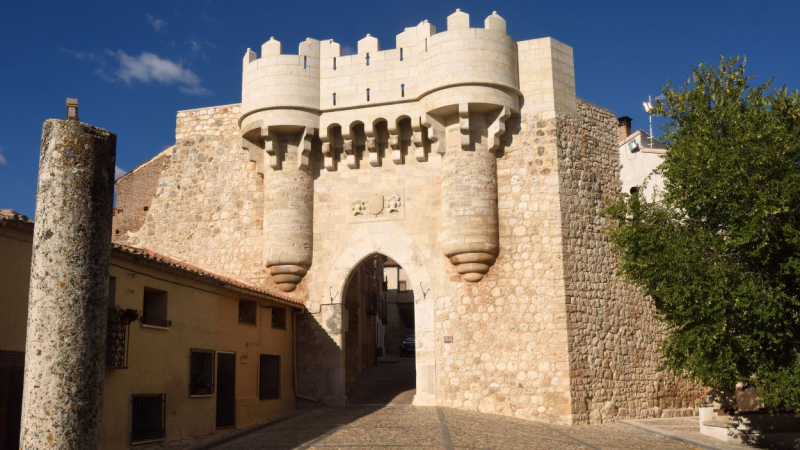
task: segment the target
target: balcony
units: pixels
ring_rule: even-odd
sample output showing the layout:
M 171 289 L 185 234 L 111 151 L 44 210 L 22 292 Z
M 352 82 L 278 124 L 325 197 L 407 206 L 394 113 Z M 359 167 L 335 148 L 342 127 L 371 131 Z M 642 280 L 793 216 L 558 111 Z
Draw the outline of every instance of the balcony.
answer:
M 106 354 L 105 360 L 107 368 L 114 369 L 128 369 L 128 355 L 129 323 L 124 323 L 117 321 L 115 322 L 109 322 L 107 327 Z
M 148 325 L 157 327 L 166 328 L 171 327 L 171 320 L 155 317 L 142 316 L 141 321 L 142 325 Z

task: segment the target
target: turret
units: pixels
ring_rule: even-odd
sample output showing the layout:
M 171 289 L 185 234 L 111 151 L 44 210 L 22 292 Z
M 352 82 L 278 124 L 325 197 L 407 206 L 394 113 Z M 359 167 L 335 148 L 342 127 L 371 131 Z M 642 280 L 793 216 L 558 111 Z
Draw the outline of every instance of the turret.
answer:
M 381 50 L 378 39 L 368 34 L 357 43 L 357 54 L 342 55 L 340 45 L 332 40 L 305 39 L 296 55 L 283 55 L 281 43 L 272 38 L 262 46 L 260 59 L 251 49 L 244 56 L 241 128 L 244 146 L 264 177 L 266 260 L 276 283 L 284 290 L 292 290 L 311 265 L 313 184 L 310 158 L 319 146 L 321 166 L 328 171 L 380 168 L 388 158 L 392 164 L 404 164 L 410 157 L 423 164 L 434 153 L 442 158 L 442 216 L 441 249 L 466 281 L 479 281 L 495 262 L 499 249 L 497 198 L 496 152 L 502 147 L 506 119 L 522 110 L 546 116 L 576 112 L 571 48 L 549 38 L 518 42 L 506 34 L 506 22 L 496 11 L 484 19 L 482 28 L 470 28 L 470 16 L 458 9 L 447 18 L 447 30 L 440 32 L 426 20 L 397 34 L 395 49 Z

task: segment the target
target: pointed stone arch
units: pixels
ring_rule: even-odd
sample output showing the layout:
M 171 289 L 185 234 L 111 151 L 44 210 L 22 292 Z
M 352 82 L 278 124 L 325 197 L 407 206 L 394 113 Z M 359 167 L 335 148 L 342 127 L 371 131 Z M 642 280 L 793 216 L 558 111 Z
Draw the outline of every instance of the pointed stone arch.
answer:
M 435 293 L 423 253 L 415 241 L 399 228 L 383 224 L 364 226 L 354 231 L 343 240 L 332 260 L 332 264 L 324 286 L 323 315 L 323 325 L 336 349 L 332 347 L 325 352 L 324 371 L 325 400 L 330 404 L 341 404 L 345 402 L 345 366 L 343 309 L 342 296 L 351 273 L 355 268 L 371 255 L 382 254 L 395 260 L 405 271 L 410 281 L 414 295 L 415 332 L 416 338 L 416 393 L 413 404 L 417 406 L 436 406 L 435 342 L 434 322 L 435 304 Z

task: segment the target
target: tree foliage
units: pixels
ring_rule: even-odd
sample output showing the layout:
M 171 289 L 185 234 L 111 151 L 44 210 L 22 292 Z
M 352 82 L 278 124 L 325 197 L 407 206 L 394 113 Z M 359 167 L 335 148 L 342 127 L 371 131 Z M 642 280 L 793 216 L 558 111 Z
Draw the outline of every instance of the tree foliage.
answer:
M 716 67 L 700 63 L 679 89 L 669 81 L 662 88 L 664 96 L 650 113 L 666 118 L 663 138 L 668 150 L 658 171 L 665 180 L 657 201 L 649 202 L 637 194 L 623 195 L 606 210 L 614 220 L 608 230 L 619 256 L 622 275 L 653 297 L 659 317 L 667 324 L 668 332 L 662 346 L 666 369 L 723 391 L 732 391 L 738 381 L 761 387 L 766 405 L 775 408 L 800 407 L 800 207 L 800 97 L 796 91 L 771 87 L 772 81 L 752 87 L 753 77 L 745 75 L 746 59 L 737 57 L 721 60 Z

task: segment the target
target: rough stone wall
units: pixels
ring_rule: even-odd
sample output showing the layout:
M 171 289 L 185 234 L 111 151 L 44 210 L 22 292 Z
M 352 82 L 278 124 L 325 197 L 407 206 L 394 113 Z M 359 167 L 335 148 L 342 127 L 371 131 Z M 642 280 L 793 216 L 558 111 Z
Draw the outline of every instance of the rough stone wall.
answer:
M 112 239 L 114 243 L 128 244 L 128 232 L 137 232 L 144 223 L 153 198 L 157 191 L 158 183 L 163 167 L 170 159 L 171 147 L 154 158 L 144 163 L 116 181 L 116 206 L 114 210 Z
M 129 234 L 129 242 L 240 280 L 261 284 L 265 284 L 262 231 L 263 209 L 263 181 L 246 151 L 242 150 L 238 124 L 240 105 L 227 105 L 177 112 L 176 143 L 163 166 L 156 191 L 143 226 L 138 232 Z M 119 207 L 124 209 L 128 206 L 123 203 Z
M 566 315 L 563 278 L 558 163 L 555 120 L 533 115 L 510 117 L 507 126 L 505 149 L 497 158 L 498 211 L 500 244 L 499 257 L 487 275 L 478 283 L 461 282 L 453 267 L 447 266 L 453 294 L 437 298 L 436 311 L 437 357 L 437 400 L 441 405 L 525 418 L 568 423 L 570 413 Z M 452 343 L 446 343 L 447 337 L 452 337 Z
M 559 171 L 561 179 L 564 266 L 570 354 L 570 386 L 572 401 L 572 420 L 576 423 L 600 423 L 615 419 L 680 416 L 694 414 L 696 402 L 703 398 L 703 391 L 682 380 L 674 380 L 658 370 L 660 359 L 658 348 L 663 326 L 655 319 L 653 303 L 637 289 L 619 280 L 616 262 L 605 229 L 606 219 L 600 215 L 605 201 L 613 199 L 619 190 L 619 158 L 615 140 L 617 123 L 612 112 L 583 101 L 578 102 L 578 117 L 562 116 L 558 118 Z

